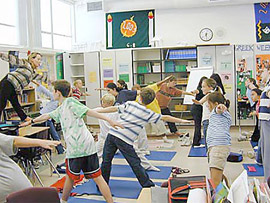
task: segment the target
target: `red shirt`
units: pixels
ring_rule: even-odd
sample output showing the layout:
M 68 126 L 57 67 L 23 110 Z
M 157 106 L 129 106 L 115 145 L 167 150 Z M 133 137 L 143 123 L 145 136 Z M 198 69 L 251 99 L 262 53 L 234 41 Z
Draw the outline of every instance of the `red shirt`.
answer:
M 179 88 L 172 87 L 168 87 L 167 83 L 165 83 L 161 85 L 160 90 L 156 93 L 156 97 L 158 101 L 160 108 L 163 109 L 168 108 L 168 106 L 171 100 L 171 97 L 177 96 L 181 96 L 183 91 L 178 89 Z
M 72 89 L 72 96 L 76 99 L 80 100 L 80 98 L 82 95 L 81 91 L 77 88 L 75 87 L 73 88 Z

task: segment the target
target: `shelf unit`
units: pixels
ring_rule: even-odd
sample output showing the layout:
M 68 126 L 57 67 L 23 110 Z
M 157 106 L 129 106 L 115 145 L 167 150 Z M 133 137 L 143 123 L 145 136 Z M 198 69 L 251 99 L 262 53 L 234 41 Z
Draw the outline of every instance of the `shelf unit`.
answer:
M 100 66 L 99 62 L 100 52 L 74 52 L 72 53 L 64 53 L 63 55 L 64 75 L 64 79 L 70 82 L 73 87 L 74 80 L 81 79 L 83 83 L 83 85 L 80 91 L 86 93 L 84 92 L 90 93 L 91 96 L 81 96 L 79 101 L 84 104 L 90 108 L 95 108 L 100 105 L 99 99 L 92 99 L 95 98 L 100 98 L 100 93 L 97 91 L 95 91 L 95 88 L 99 88 L 100 78 L 99 79 L 100 71 L 99 73 Z M 97 119 L 90 117 L 85 117 L 85 121 L 88 124 L 96 124 L 98 123 Z
M 138 50 L 132 50 L 132 64 L 133 78 L 134 84 L 139 84 L 143 87 L 148 86 L 146 85 L 151 84 L 159 81 L 162 80 L 162 53 L 161 49 L 142 49 Z
M 171 48 L 164 48 L 162 49 L 162 53 L 163 59 L 162 57 L 163 68 L 164 72 L 162 74 L 162 78 L 164 78 L 170 75 L 174 75 L 177 79 L 177 83 L 176 87 L 181 90 L 186 91 L 189 75 L 190 74 L 189 70 L 194 67 L 197 67 L 197 48 L 195 47 L 175 47 Z M 169 108 L 170 109 L 172 114 L 175 116 L 186 119 L 192 119 L 191 113 L 190 111 L 191 105 L 184 105 L 183 103 L 184 99 L 184 95 L 180 97 L 174 97 L 170 103 Z
M 22 95 L 19 95 L 18 98 L 21 105 L 23 109 L 26 114 L 27 115 L 31 117 L 33 115 L 34 115 L 37 110 L 36 108 L 35 95 L 35 89 L 33 88 L 27 88 L 23 90 Z M 20 120 L 12 105 L 8 102 L 6 107 L 4 110 L 4 120 Z
M 160 81 L 166 77 L 170 75 L 174 75 L 177 79 L 177 83 L 176 87 L 182 90 L 186 90 L 189 74 L 189 69 L 197 66 L 197 47 L 175 47 L 171 48 L 166 48 L 144 49 L 137 49 L 132 51 L 133 74 L 133 78 L 134 84 L 139 84 L 142 88 L 150 84 Z M 169 107 L 173 115 L 178 117 L 182 117 L 187 119 L 191 119 L 190 109 L 191 105 L 183 105 L 183 101 L 184 97 L 176 97 L 172 99 Z

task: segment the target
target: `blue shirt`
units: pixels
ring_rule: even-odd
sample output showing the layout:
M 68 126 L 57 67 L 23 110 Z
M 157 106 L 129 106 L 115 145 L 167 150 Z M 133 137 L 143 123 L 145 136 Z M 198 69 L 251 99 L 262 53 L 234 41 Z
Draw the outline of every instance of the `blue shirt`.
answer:
M 41 93 L 45 95 L 50 98 L 50 102 L 46 103 L 48 104 L 40 110 L 40 114 L 44 114 L 49 113 L 55 110 L 56 108 L 57 110 L 58 105 L 58 101 L 54 100 L 53 94 L 47 89 L 44 86 L 40 85 L 36 88 L 36 91 Z
M 253 103 L 251 96 L 252 90 L 251 89 L 247 87 L 246 93 L 246 97 L 247 95 L 251 108 L 255 103 L 254 101 Z
M 215 109 L 211 112 L 209 120 L 209 125 L 207 131 L 207 135 L 206 139 L 207 145 L 208 147 L 222 145 L 231 145 L 230 127 L 231 125 L 231 116 L 229 112 L 227 111 L 221 114 L 216 113 L 216 111 Z
M 124 89 L 120 91 L 117 96 L 116 101 L 115 103 L 119 105 L 120 104 L 122 104 L 128 101 L 135 101 L 137 96 L 137 91 L 127 90 Z

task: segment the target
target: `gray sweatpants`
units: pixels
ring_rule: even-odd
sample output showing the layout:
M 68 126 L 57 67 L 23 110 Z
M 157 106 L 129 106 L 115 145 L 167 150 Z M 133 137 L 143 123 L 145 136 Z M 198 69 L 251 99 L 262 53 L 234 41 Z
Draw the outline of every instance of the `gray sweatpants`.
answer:
M 262 120 L 260 122 L 261 126 L 260 131 L 261 152 L 262 156 L 264 171 L 264 177 L 266 181 L 269 176 L 270 178 L 270 121 Z

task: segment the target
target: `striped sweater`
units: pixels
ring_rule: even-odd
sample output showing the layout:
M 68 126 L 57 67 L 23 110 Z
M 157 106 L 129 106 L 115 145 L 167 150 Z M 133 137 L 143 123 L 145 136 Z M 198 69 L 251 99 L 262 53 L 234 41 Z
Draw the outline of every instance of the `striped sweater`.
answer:
M 9 58 L 8 56 L 3 54 L 1 57 L 1 59 L 18 66 L 18 68 L 14 71 L 7 74 L 7 79 L 13 86 L 16 92 L 19 93 L 27 86 L 28 86 L 31 81 L 38 78 L 39 76 L 39 78 L 43 77 L 37 74 L 36 74 L 30 63 L 27 60 L 23 59 L 19 59 L 15 64 L 15 62 L 10 60 L 10 56 Z
M 117 121 L 124 126 L 124 129 L 118 129 L 110 128 L 109 133 L 119 138 L 124 141 L 128 144 L 133 145 L 134 141 L 135 141 L 145 125 L 148 123 L 156 123 L 160 120 L 161 116 L 160 114 L 155 113 L 152 111 L 134 101 L 129 101 L 119 106 L 118 107 L 118 111 L 120 119 L 118 120 Z
M 270 84 L 267 85 L 269 86 L 266 86 L 262 94 L 260 99 L 259 114 L 259 119 L 261 120 L 265 120 L 269 121 L 270 119 L 270 98 L 267 96 L 267 92 L 270 91 Z
M 211 112 L 209 120 L 209 125 L 207 129 L 207 135 L 206 139 L 207 145 L 208 147 L 222 145 L 231 145 L 230 127 L 231 125 L 231 116 L 229 112 L 227 111 L 221 114 L 216 113 L 215 109 Z

